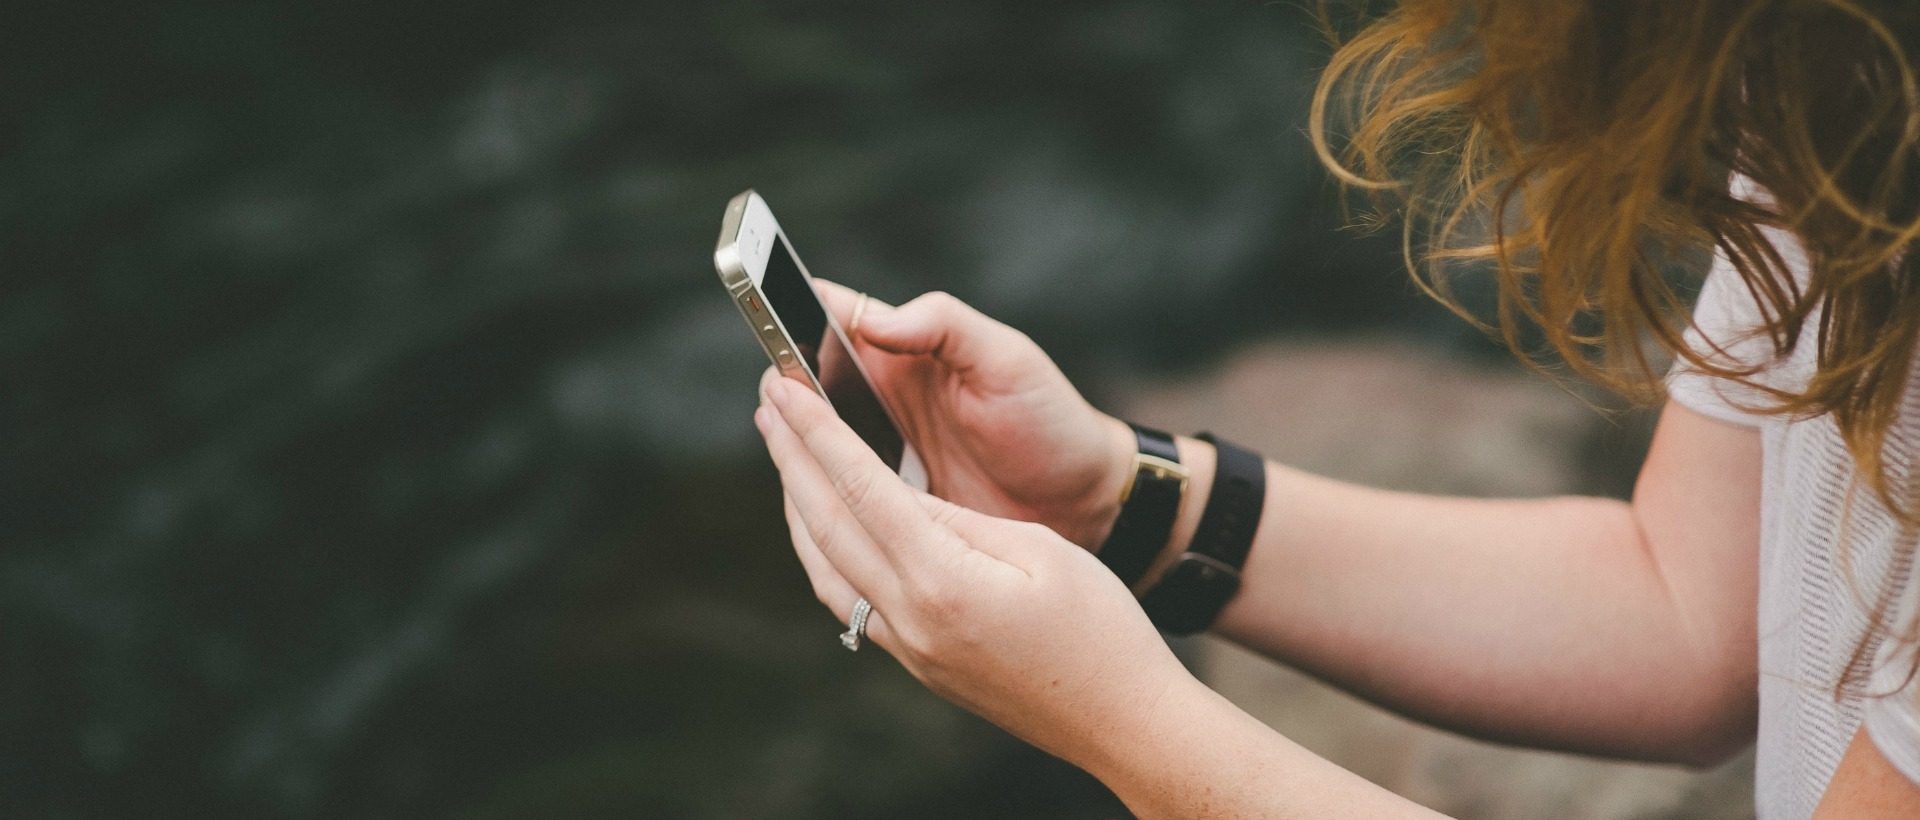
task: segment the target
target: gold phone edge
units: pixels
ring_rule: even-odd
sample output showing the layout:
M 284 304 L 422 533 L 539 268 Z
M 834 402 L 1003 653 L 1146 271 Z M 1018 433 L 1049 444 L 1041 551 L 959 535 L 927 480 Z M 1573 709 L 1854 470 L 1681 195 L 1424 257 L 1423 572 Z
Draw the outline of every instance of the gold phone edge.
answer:
M 753 284 L 739 248 L 739 235 L 747 206 L 756 193 L 751 188 L 731 198 L 727 206 L 714 255 L 716 271 L 734 306 L 771 364 L 785 376 L 803 381 L 824 397 L 824 388 L 795 352 L 797 347 L 784 327 L 784 323 L 772 309 L 761 290 Z M 766 307 L 765 312 L 771 319 L 772 339 L 746 305 L 749 294 Z M 783 351 L 787 354 L 785 362 L 780 355 Z

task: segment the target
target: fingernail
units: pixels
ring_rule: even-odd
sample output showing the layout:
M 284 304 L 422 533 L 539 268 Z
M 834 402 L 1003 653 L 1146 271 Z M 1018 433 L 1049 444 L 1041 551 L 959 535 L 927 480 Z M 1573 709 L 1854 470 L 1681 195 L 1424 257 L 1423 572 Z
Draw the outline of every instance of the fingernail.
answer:
M 782 378 L 768 388 L 768 394 L 775 408 L 784 413 L 787 403 L 791 398 L 791 390 L 795 389 L 788 379 Z

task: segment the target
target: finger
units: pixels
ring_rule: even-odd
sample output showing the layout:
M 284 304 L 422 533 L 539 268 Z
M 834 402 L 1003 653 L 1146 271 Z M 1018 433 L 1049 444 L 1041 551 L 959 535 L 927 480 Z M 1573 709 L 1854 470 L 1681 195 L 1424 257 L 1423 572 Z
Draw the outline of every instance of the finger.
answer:
M 813 542 L 790 498 L 783 498 L 783 504 L 796 552 L 812 586 L 815 596 L 845 626 L 850 618 L 854 604 L 860 595 L 831 564 Z M 892 635 L 875 610 L 868 619 L 868 635 L 884 648 L 892 646 Z
M 918 297 L 895 309 L 880 311 L 869 310 L 863 317 L 859 335 L 874 346 L 891 353 L 931 355 L 959 372 L 976 368 L 1015 368 L 1026 359 L 1024 349 L 1033 343 L 1024 334 L 986 316 L 960 300 L 943 292 L 933 292 Z
M 796 554 L 813 585 L 814 591 L 823 604 L 827 603 L 830 589 L 839 586 L 850 586 L 839 572 L 821 552 L 809 533 L 790 496 L 783 491 L 783 512 L 790 531 Z
M 842 328 L 851 330 L 852 317 L 861 297 L 861 293 L 829 280 L 814 278 L 816 292 Z M 873 316 L 894 310 L 892 306 L 876 298 L 868 296 L 868 305 L 863 313 L 859 330 L 864 333 L 867 320 Z M 849 332 L 850 337 L 860 335 Z
M 787 382 L 769 388 L 773 407 L 810 454 L 810 467 L 831 480 L 827 485 L 901 575 L 934 568 L 957 549 L 950 533 L 932 522 L 914 498 L 912 490 L 852 431 L 818 395 Z M 809 513 L 808 500 L 796 492 L 795 499 L 803 514 Z
M 803 442 L 771 405 L 757 410 L 754 418 L 764 437 L 787 494 L 808 537 L 842 576 L 872 597 L 890 599 L 897 586 L 897 572 L 841 498 L 831 481 Z M 777 397 L 791 386 L 780 380 L 769 391 Z
M 866 623 L 866 638 L 892 655 L 896 644 L 895 637 L 881 607 L 870 598 L 869 603 L 872 608 Z M 849 626 L 852 612 L 861 595 L 848 585 L 834 589 L 822 603 L 832 612 L 842 627 Z
M 774 380 L 783 377 L 777 367 L 769 366 L 763 373 L 759 381 L 757 394 L 761 405 L 768 404 L 768 397 L 767 390 Z

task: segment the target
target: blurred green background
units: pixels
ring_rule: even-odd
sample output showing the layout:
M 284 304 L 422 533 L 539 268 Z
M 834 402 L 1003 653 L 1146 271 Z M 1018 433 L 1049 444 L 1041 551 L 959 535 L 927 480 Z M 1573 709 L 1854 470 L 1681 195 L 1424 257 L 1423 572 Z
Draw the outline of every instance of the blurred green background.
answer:
M 0 48 L 0 482 L 0 814 L 11 817 L 1112 817 L 1123 811 L 1096 783 L 927 694 L 880 653 L 845 654 L 786 544 L 774 479 L 748 420 L 763 359 L 715 281 L 710 256 L 727 197 L 750 186 L 767 196 L 813 271 L 895 301 L 939 287 L 1033 334 L 1099 404 L 1152 413 L 1137 397 L 1278 343 L 1287 351 L 1412 350 L 1475 378 L 1517 378 L 1502 355 L 1406 285 L 1394 239 L 1352 235 L 1303 135 L 1305 102 L 1326 47 L 1299 6 L 1261 2 L 504 2 L 295 4 L 175 1 L 122 6 L 34 2 L 15 6 Z M 1618 490 L 1632 474 L 1635 435 L 1580 417 L 1520 433 L 1592 458 L 1571 488 Z M 1268 441 L 1289 431 L 1220 405 L 1198 423 Z M 1328 444 L 1332 471 L 1373 450 Z M 1421 440 L 1466 428 L 1438 416 Z

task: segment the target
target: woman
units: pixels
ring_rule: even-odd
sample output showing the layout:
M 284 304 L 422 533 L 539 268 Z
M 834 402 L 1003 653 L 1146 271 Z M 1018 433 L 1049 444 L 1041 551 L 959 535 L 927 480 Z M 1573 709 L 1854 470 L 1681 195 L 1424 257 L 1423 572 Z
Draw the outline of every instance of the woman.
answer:
M 1151 565 L 1124 583 L 1098 554 L 1140 533 L 1133 483 L 1153 481 L 1142 435 L 1089 406 L 1031 340 L 940 293 L 891 308 L 830 286 L 827 294 L 930 468 L 937 498 L 907 489 L 808 391 L 772 378 L 755 419 L 781 472 L 795 547 L 822 602 L 846 620 L 861 601 L 864 632 L 935 691 L 1101 778 L 1140 816 L 1415 816 L 1428 812 L 1302 750 L 1206 689 L 1177 663 L 1135 595 L 1178 585 L 1200 603 L 1198 624 L 1402 713 L 1479 738 L 1611 756 L 1709 766 L 1759 739 L 1757 802 L 1761 817 L 1920 817 L 1920 687 L 1914 675 L 1920 584 L 1912 565 L 1920 509 L 1910 477 L 1920 426 L 1920 382 L 1909 376 L 1919 338 L 1920 102 L 1912 60 L 1920 39 L 1913 3 L 1883 2 L 1409 0 L 1357 32 L 1335 55 L 1315 101 L 1314 143 L 1339 176 L 1403 211 L 1420 280 L 1444 300 L 1448 272 L 1487 270 L 1500 281 L 1498 325 L 1510 340 L 1532 327 L 1577 371 L 1641 397 L 1671 392 L 1632 499 L 1468 500 L 1371 491 L 1265 463 L 1230 486 L 1259 487 L 1238 588 L 1181 576 L 1238 449 L 1182 437 L 1176 458 L 1189 475 Z M 1670 282 L 1673 269 L 1709 269 L 1691 318 Z M 1657 344 L 1678 357 L 1664 381 L 1646 351 Z

